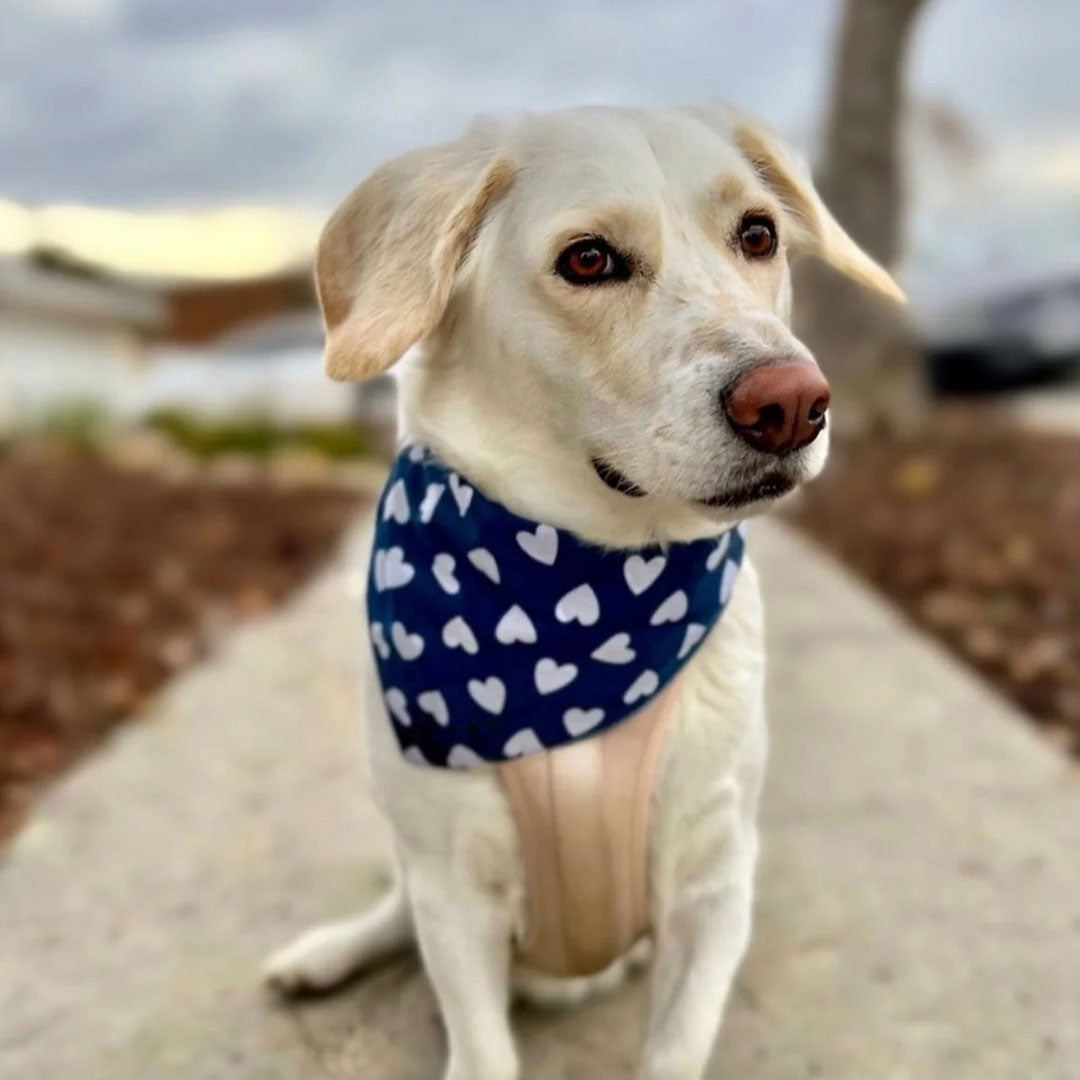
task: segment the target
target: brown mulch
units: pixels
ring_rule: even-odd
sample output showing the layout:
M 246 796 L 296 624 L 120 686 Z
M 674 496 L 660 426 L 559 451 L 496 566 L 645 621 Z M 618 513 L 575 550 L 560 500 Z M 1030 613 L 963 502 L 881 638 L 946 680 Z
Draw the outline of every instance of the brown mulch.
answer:
M 872 440 L 836 447 L 824 476 L 809 487 L 793 512 L 795 521 L 892 598 L 918 623 L 983 673 L 1076 753 L 1080 751 L 1080 440 L 1011 430 L 971 415 L 958 414 L 944 419 L 921 441 Z
M 274 606 L 327 559 L 358 504 L 357 495 L 334 488 L 282 490 L 258 485 L 227 487 L 196 481 L 179 483 L 114 469 L 91 458 L 57 454 L 29 460 L 10 454 L 0 459 L 0 840 L 11 834 L 42 784 L 96 744 L 112 728 L 134 712 L 165 679 L 207 651 L 226 626 Z

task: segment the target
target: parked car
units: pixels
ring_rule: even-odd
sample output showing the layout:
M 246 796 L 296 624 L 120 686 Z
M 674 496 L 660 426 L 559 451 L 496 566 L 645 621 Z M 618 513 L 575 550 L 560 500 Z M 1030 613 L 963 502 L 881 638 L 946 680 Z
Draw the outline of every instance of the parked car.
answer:
M 1070 376 L 1080 372 L 1080 268 L 1035 276 L 968 280 L 959 288 L 922 303 L 915 317 L 926 345 L 932 383 L 939 393 L 950 394 L 993 392 Z

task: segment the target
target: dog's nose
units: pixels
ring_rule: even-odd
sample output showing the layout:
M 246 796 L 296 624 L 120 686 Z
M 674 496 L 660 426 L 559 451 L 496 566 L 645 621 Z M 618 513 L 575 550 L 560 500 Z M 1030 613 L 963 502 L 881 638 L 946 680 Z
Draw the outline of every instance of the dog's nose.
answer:
M 742 439 L 758 450 L 774 454 L 789 452 L 810 444 L 824 428 L 826 411 L 830 400 L 829 386 L 818 366 L 810 360 L 761 365 L 749 371 L 740 378 L 724 400 L 724 410 L 732 427 Z

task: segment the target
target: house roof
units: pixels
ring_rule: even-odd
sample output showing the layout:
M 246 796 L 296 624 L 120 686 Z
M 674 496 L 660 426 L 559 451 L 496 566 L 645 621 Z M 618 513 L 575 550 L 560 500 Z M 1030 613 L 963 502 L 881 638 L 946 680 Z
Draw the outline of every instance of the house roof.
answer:
M 71 264 L 39 254 L 30 256 L 0 257 L 0 311 L 10 311 L 90 325 L 124 327 L 145 332 L 159 330 L 166 318 L 166 306 L 162 298 L 152 291 L 117 280 L 104 273 L 76 264 Z

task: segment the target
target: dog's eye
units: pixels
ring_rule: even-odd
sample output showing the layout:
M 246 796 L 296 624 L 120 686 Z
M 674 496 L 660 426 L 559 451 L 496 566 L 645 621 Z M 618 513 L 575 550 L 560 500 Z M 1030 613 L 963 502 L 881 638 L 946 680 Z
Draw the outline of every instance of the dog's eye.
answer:
M 743 217 L 739 230 L 739 245 L 744 255 L 751 259 L 764 259 L 773 255 L 777 247 L 777 235 L 775 223 L 766 215 L 752 214 Z
M 588 238 L 575 242 L 562 251 L 556 263 L 556 272 L 568 282 L 575 285 L 591 285 L 613 280 L 623 281 L 629 278 L 631 270 L 629 261 L 601 238 Z

